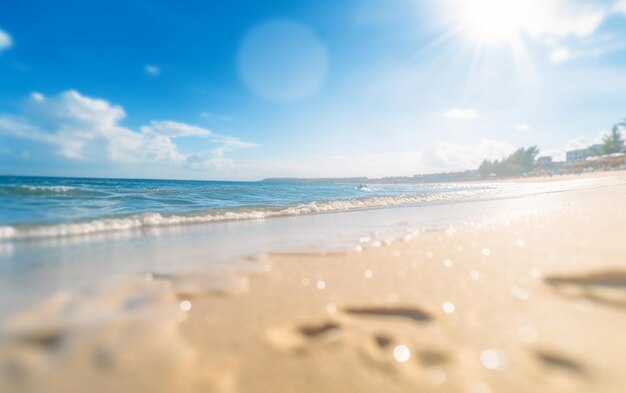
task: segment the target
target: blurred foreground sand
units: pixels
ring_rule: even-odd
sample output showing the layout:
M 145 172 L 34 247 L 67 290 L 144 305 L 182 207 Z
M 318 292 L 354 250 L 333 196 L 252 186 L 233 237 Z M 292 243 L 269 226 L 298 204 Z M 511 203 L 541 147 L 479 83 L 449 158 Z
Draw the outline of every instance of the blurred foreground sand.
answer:
M 425 231 L 389 245 L 370 243 L 364 250 L 331 255 L 268 255 L 254 261 L 238 261 L 253 266 L 257 273 L 237 278 L 232 290 L 203 291 L 202 275 L 160 275 L 155 272 L 100 294 L 86 304 L 63 294 L 8 322 L 0 342 L 0 392 L 489 392 L 626 392 L 626 338 L 626 175 L 621 171 L 595 187 L 543 196 L 562 206 L 551 213 L 510 221 L 493 220 L 444 231 Z

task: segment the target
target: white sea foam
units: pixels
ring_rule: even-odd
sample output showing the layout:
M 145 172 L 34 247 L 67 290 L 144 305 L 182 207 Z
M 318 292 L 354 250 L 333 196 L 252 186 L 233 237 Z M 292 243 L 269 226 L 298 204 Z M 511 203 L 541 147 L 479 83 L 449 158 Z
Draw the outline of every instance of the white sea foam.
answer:
M 261 207 L 254 209 L 242 209 L 230 211 L 218 210 L 201 211 L 191 213 L 179 214 L 143 213 L 123 217 L 98 219 L 84 222 L 75 222 L 43 225 L 14 227 L 8 226 L 0 227 L 0 239 L 41 238 L 73 236 L 108 232 L 123 231 L 154 227 L 226 221 L 249 220 L 259 220 L 276 217 L 324 213 L 415 204 L 417 203 L 466 199 L 479 196 L 489 192 L 485 190 L 475 190 L 473 191 L 461 191 L 445 193 L 423 194 L 412 194 L 396 196 L 383 196 L 353 199 L 316 202 L 294 206 L 280 207 Z
M 67 192 L 76 189 L 75 187 L 67 186 L 36 186 L 26 185 L 24 186 L 18 186 L 25 188 L 29 190 L 36 191 L 42 190 L 43 191 L 63 192 Z
M 5 195 L 16 197 L 17 196 L 32 196 L 30 195 L 43 196 L 68 195 L 66 196 L 89 194 L 93 193 L 94 191 L 88 189 L 70 186 L 60 185 L 29 185 L 10 184 L 6 185 L 0 185 L 0 192 Z
M 6 239 L 14 237 L 16 232 L 15 228 L 14 228 L 10 226 L 0 226 L 0 240 L 2 239 Z

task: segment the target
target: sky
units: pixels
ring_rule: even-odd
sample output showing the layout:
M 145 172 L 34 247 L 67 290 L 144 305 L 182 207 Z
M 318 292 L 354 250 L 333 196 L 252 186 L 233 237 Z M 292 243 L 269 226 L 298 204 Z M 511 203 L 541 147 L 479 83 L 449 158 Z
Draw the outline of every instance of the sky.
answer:
M 0 3 L 0 174 L 21 175 L 236 180 L 253 180 L 271 177 L 411 176 L 415 174 L 475 169 L 484 158 L 500 158 L 523 146 L 538 145 L 542 154 L 562 160 L 565 151 L 595 143 L 614 124 L 626 117 L 626 0 L 447 0 L 187 1 L 183 2 L 136 0 L 78 1 L 60 0 L 8 1 Z

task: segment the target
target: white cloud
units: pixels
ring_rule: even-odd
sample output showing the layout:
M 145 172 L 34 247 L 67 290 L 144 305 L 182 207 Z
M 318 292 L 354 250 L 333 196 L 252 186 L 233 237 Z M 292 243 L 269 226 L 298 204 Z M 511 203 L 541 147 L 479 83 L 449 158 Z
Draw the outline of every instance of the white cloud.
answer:
M 444 114 L 445 117 L 454 119 L 465 120 L 470 120 L 475 118 L 479 115 L 478 114 L 475 110 L 471 108 L 463 109 L 457 108 L 453 108 Z
M 261 177 L 269 175 L 279 177 L 342 177 L 365 176 L 372 177 L 395 176 L 412 176 L 416 174 L 456 171 L 476 169 L 484 159 L 500 159 L 513 152 L 514 147 L 506 143 L 488 139 L 484 139 L 476 143 L 470 144 L 459 144 L 442 141 L 435 141 L 425 145 L 417 150 L 384 153 L 298 156 L 290 159 L 273 159 L 265 161 L 256 161 L 245 166 L 246 174 Z
M 232 137 L 212 134 L 212 139 L 221 145 L 210 150 L 209 154 L 196 154 L 188 157 L 188 162 L 192 169 L 208 169 L 223 170 L 233 168 L 234 164 L 231 158 L 226 156 L 227 153 L 238 149 L 247 149 L 256 147 L 257 145 Z
M 4 51 L 3 50 L 11 48 L 13 45 L 13 41 L 10 35 L 6 32 L 1 29 L 0 30 L 0 52 Z
M 518 124 L 517 126 L 516 124 L 516 129 L 519 131 L 528 131 L 532 128 L 527 124 Z
M 220 147 L 221 148 L 212 149 L 209 154 L 197 154 L 189 157 L 189 164 L 192 169 L 199 170 L 211 169 L 220 170 L 232 169 L 234 166 L 233 160 L 225 155 L 228 150 L 229 149 Z
M 522 26 L 528 33 L 536 37 L 546 37 L 561 38 L 572 35 L 580 37 L 584 37 L 594 33 L 599 26 L 612 11 L 612 6 L 605 4 L 593 4 L 589 2 L 574 0 L 528 0 L 528 11 L 527 16 L 523 19 Z
M 559 47 L 554 50 L 551 53 L 549 58 L 550 62 L 557 64 L 560 63 L 570 60 L 572 58 L 572 54 L 567 48 L 561 47 Z
M 567 142 L 563 148 L 566 151 L 586 148 L 594 144 L 601 143 L 603 137 L 607 131 L 599 131 L 595 137 L 581 136 L 573 139 Z
M 580 136 L 570 140 L 564 145 L 558 148 L 554 148 L 542 149 L 541 154 L 542 155 L 552 156 L 555 161 L 561 161 L 565 160 L 567 151 L 582 149 L 586 148 L 594 144 L 601 143 L 603 136 L 609 131 L 605 130 L 599 130 L 595 136 Z
M 530 35 L 541 39 L 550 46 L 558 46 L 550 52 L 549 58 L 550 62 L 557 64 L 579 58 L 602 56 L 607 53 L 623 49 L 625 45 L 622 38 L 617 37 L 607 40 L 599 39 L 594 35 L 607 18 L 616 13 L 626 13 L 626 0 L 610 1 L 593 3 L 589 1 L 571 0 L 534 0 L 536 3 L 523 26 Z M 572 48 L 567 48 L 560 45 L 567 39 L 568 45 Z
M 32 93 L 22 108 L 25 116 L 43 127 L 58 127 L 64 129 L 90 129 L 101 130 L 116 127 L 118 122 L 125 118 L 126 114 L 121 106 L 111 104 L 104 100 L 87 97 L 74 90 L 68 90 L 55 97 L 46 97 L 40 93 Z
M 483 139 L 479 143 L 472 145 L 463 145 L 440 141 L 426 145 L 420 149 L 419 156 L 420 170 L 427 172 L 441 172 L 471 169 L 476 169 L 484 159 L 500 159 L 513 152 L 514 148 L 510 145 L 502 142 L 487 139 Z
M 576 49 L 572 50 L 561 45 L 550 52 L 549 61 L 554 64 L 558 64 L 573 60 L 573 59 L 584 58 L 597 57 L 626 48 L 626 43 L 623 42 L 611 37 L 599 37 L 586 39 L 575 45 Z
M 159 67 L 155 65 L 146 65 L 144 68 L 145 72 L 150 75 L 157 75 L 161 73 L 160 67 Z
M 31 93 L 31 99 L 35 101 L 40 101 L 38 102 L 45 100 L 45 96 L 42 94 L 38 92 L 35 92 Z
M 197 126 L 171 121 L 151 121 L 149 125 L 141 127 L 141 131 L 145 134 L 149 134 L 162 135 L 170 137 L 193 136 L 207 137 L 212 135 L 212 132 L 206 129 Z
M 152 121 L 147 125 L 140 127 L 140 133 L 119 125 L 126 115 L 122 107 L 111 104 L 107 101 L 84 96 L 72 89 L 54 97 L 46 97 L 39 93 L 33 93 L 25 103 L 19 116 L 0 114 L 0 133 L 8 133 L 22 139 L 34 140 L 53 146 L 57 155 L 70 159 L 100 162 L 127 163 L 159 163 L 177 165 L 187 165 L 193 168 L 198 154 L 186 154 L 180 151 L 172 140 L 175 138 L 192 137 L 205 139 L 213 145 L 203 155 L 205 161 L 211 158 L 227 159 L 225 153 L 237 149 L 251 148 L 256 145 L 232 137 L 217 135 L 206 129 L 192 125 L 171 121 Z
M 212 137 L 214 141 L 221 143 L 223 148 L 226 148 L 231 150 L 236 149 L 241 149 L 252 148 L 257 147 L 257 145 L 249 142 L 243 141 L 237 138 L 228 136 L 216 135 L 214 133 Z
M 572 140 L 568 141 L 564 147 L 563 148 L 564 151 L 567 151 L 581 149 L 585 148 L 593 144 L 593 140 L 591 138 L 585 137 L 579 137 Z

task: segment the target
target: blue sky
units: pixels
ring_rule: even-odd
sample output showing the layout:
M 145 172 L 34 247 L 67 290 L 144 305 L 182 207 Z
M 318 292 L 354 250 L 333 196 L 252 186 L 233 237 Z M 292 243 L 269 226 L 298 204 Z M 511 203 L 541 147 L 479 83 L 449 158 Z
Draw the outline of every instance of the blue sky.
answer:
M 98 2 L 40 0 L 36 2 L 2 2 L 0 12 L 0 173 L 30 175 L 139 177 L 207 179 L 256 179 L 272 176 L 375 176 L 402 175 L 474 168 L 484 158 L 500 157 L 520 146 L 538 144 L 543 153 L 561 157 L 564 150 L 592 143 L 609 127 L 626 116 L 626 1 L 516 0 L 262 1 L 215 1 L 179 2 L 126 0 Z

